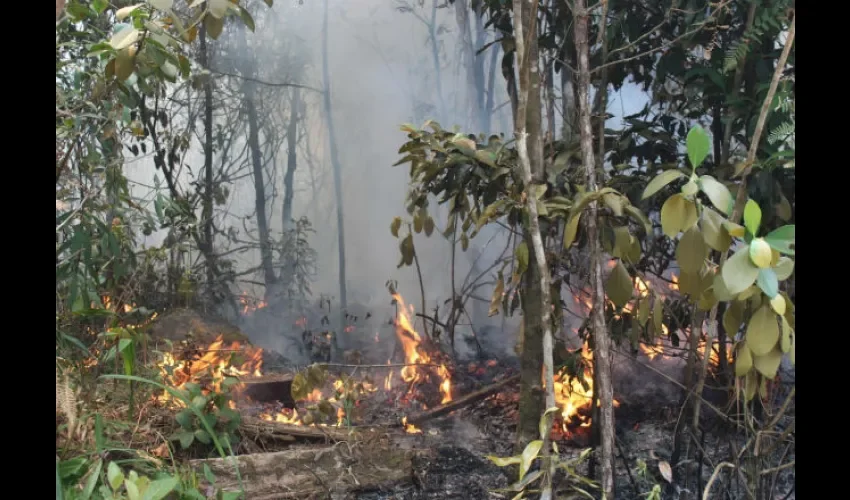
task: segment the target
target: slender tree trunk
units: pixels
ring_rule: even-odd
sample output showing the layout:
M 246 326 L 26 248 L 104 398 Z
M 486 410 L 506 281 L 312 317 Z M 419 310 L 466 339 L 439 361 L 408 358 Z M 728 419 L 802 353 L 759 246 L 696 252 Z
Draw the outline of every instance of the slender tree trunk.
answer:
M 490 134 L 492 133 L 492 124 L 494 109 L 496 88 L 495 90 L 496 73 L 496 69 L 498 65 L 499 45 L 495 44 L 490 47 L 491 54 L 488 71 L 487 94 L 484 111 L 485 121 L 485 126 L 483 132 Z
M 290 119 L 287 130 L 287 144 L 288 148 L 287 167 L 284 179 L 284 197 L 282 213 L 282 227 L 286 231 L 292 228 L 292 224 L 293 218 L 292 209 L 294 198 L 294 176 L 297 166 L 297 136 L 298 112 L 300 108 L 300 88 L 294 87 L 292 93 L 292 99 L 290 115 Z
M 440 119 L 441 123 L 448 119 L 446 108 L 445 100 L 442 87 L 442 74 L 439 53 L 439 46 L 437 38 L 437 18 L 438 0 L 433 0 L 432 5 L 431 20 L 429 24 L 429 36 L 431 44 L 431 51 L 435 74 L 436 86 L 440 108 Z
M 205 130 L 204 141 L 204 184 L 202 208 L 203 246 L 201 250 L 207 257 L 206 268 L 207 287 L 211 293 L 214 289 L 216 276 L 215 263 L 213 255 L 213 237 L 214 231 L 213 218 L 214 198 L 213 151 L 213 103 L 212 80 L 208 78 L 204 85 L 204 126 Z M 200 44 L 200 54 L 199 61 L 201 66 L 207 70 L 210 66 L 210 60 L 205 26 L 201 25 L 199 34 Z
M 538 0 L 514 1 L 514 29 L 519 68 L 519 86 L 517 116 L 515 127 L 520 170 L 523 178 L 528 205 L 528 222 L 525 232 L 525 239 L 530 248 L 529 267 L 527 271 L 526 284 L 530 292 L 534 286 L 533 279 L 537 280 L 533 295 L 527 294 L 528 309 L 539 309 L 539 314 L 529 315 L 527 310 L 524 318 L 526 323 L 521 376 L 521 391 L 526 392 L 526 398 L 536 384 L 540 384 L 541 370 L 545 377 L 545 407 L 550 408 L 556 405 L 554 393 L 553 342 L 551 319 L 550 276 L 539 225 L 537 202 L 532 186 L 542 183 L 543 164 L 541 122 L 540 78 L 538 68 L 537 27 Z M 541 499 L 550 499 L 552 495 L 552 464 L 546 461 Z M 542 455 L 547 459 L 550 455 L 548 426 L 543 438 Z M 520 438 L 527 437 L 529 422 L 521 420 Z M 535 352 L 538 348 L 529 349 L 532 342 L 541 346 L 542 357 Z M 541 413 L 539 405 L 535 420 L 540 420 Z M 529 368 L 536 364 L 536 374 Z M 534 354 L 537 360 L 527 359 Z M 530 421 L 531 415 L 526 415 L 526 419 Z
M 591 259 L 591 277 L 593 292 L 592 324 L 594 343 L 594 362 L 597 373 L 598 387 L 600 404 L 601 464 L 601 483 L 603 494 L 610 499 L 614 499 L 614 426 L 611 348 L 611 340 L 608 335 L 604 313 L 605 299 L 602 271 L 602 255 L 597 224 L 597 205 L 595 201 L 590 205 L 586 223 Z M 589 14 L 585 0 L 574 0 L 574 33 L 578 59 L 579 85 L 578 83 L 579 119 L 583 164 L 587 181 L 587 191 L 597 190 L 596 165 L 594 156 L 593 135 L 590 114 L 590 101 L 589 96 L 590 78 L 588 31 Z
M 272 253 L 270 243 L 270 235 L 266 210 L 265 177 L 263 169 L 263 160 L 259 140 L 259 122 L 253 90 L 247 82 L 243 87 L 247 112 L 249 134 L 248 145 L 251 153 L 255 191 L 255 205 L 258 231 L 260 241 L 261 261 L 266 287 L 266 294 L 268 295 L 276 282 Z
M 324 109 L 328 132 L 329 147 L 333 173 L 336 204 L 339 257 L 339 294 L 340 308 L 336 334 L 333 338 L 332 345 L 332 356 L 335 361 L 340 358 L 337 336 L 344 332 L 344 319 L 347 308 L 346 273 L 345 242 L 344 210 L 341 180 L 341 168 L 338 156 L 336 139 L 331 102 L 331 87 L 328 62 L 328 22 L 329 0 L 324 0 L 322 47 L 322 65 L 324 85 Z
M 479 71 L 474 48 L 469 20 L 470 7 L 467 0 L 456 0 L 454 3 L 455 13 L 466 72 L 468 95 L 468 101 L 472 103 L 473 111 L 472 123 L 475 128 L 483 127 L 482 117 L 483 113 L 483 68 Z

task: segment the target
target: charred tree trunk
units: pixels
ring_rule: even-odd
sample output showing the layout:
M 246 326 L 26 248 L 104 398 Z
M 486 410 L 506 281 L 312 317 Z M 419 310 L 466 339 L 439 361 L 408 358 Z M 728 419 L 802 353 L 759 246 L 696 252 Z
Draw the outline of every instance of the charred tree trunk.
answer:
M 611 340 L 608 335 L 604 313 L 605 297 L 602 270 L 602 254 L 597 223 L 597 202 L 591 202 L 586 220 L 587 233 L 591 258 L 591 275 L 593 299 L 592 320 L 592 328 L 594 343 L 593 357 L 597 376 L 600 405 L 601 467 L 601 483 L 603 494 L 608 498 L 614 498 L 614 425 L 611 350 Z M 585 171 L 588 191 L 597 190 L 595 153 L 593 143 L 593 134 L 590 115 L 590 101 L 589 96 L 590 78 L 588 31 L 589 14 L 585 0 L 576 0 L 574 6 L 574 29 L 575 43 L 578 54 L 578 83 L 579 119 L 583 165 Z
M 335 194 L 337 210 L 338 251 L 340 308 L 336 334 L 332 338 L 332 359 L 339 359 L 340 355 L 337 338 L 344 330 L 344 320 L 347 307 L 346 277 L 345 237 L 343 197 L 341 183 L 341 167 L 339 162 L 334 124 L 331 103 L 331 88 L 328 61 L 328 22 L 329 0 L 324 0 L 322 47 L 322 65 L 324 85 L 324 109 L 328 132 L 329 147 L 333 173 Z

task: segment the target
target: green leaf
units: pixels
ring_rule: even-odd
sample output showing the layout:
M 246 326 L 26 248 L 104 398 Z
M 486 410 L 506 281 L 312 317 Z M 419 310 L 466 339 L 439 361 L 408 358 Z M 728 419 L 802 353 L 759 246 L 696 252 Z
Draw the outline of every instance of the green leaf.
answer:
M 793 260 L 787 257 L 781 256 L 773 270 L 775 273 L 778 280 L 781 281 L 788 279 L 793 272 L 794 266 L 795 264 Z
M 752 369 L 753 363 L 753 358 L 750 350 L 746 344 L 741 344 L 738 350 L 734 361 L 735 369 L 735 376 L 740 377 L 744 376 Z
M 643 225 L 645 233 L 648 235 L 651 235 L 653 231 L 653 227 L 651 222 L 649 220 L 643 213 L 640 209 L 630 204 L 629 204 L 624 207 L 625 212 L 629 214 L 632 218 Z
M 521 241 L 517 247 L 516 252 L 516 256 L 518 268 L 518 272 L 521 274 L 525 272 L 528 268 L 529 262 L 529 250 L 526 241 Z
M 184 409 L 176 414 L 175 419 L 179 425 L 185 429 L 191 429 L 192 427 L 191 422 L 192 424 L 192 412 L 188 409 Z
M 224 23 L 222 19 L 216 17 L 210 13 L 204 17 L 204 25 L 207 31 L 211 38 L 215 40 L 220 36 L 223 30 Z
M 795 250 L 791 247 L 795 245 L 795 225 L 786 225 L 772 231 L 764 237 L 764 240 L 774 249 L 786 255 L 795 255 Z
M 728 216 L 730 215 L 733 209 L 734 201 L 732 196 L 727 187 L 709 175 L 704 175 L 700 177 L 700 186 L 702 191 L 707 195 L 714 207 Z
M 758 229 L 759 229 L 762 217 L 762 213 L 760 207 L 754 200 L 749 199 L 745 207 L 743 216 L 744 220 L 744 225 L 749 232 L 755 237 L 758 233 Z
M 398 238 L 398 233 L 402 223 L 402 219 L 399 217 L 395 217 L 392 222 L 390 227 L 391 233 L 394 237 Z
M 624 307 L 632 297 L 634 286 L 631 277 L 622 262 L 619 258 L 607 281 L 605 289 L 607 296 L 619 307 Z
M 65 479 L 76 476 L 82 473 L 89 461 L 83 456 L 79 456 L 59 463 L 59 473 L 61 478 Z
M 695 226 L 684 233 L 677 246 L 675 254 L 678 263 L 680 267 L 684 272 L 697 273 L 701 271 L 708 253 L 708 248 L 700 231 Z
M 111 38 L 109 42 L 112 47 L 116 50 L 121 50 L 127 48 L 138 40 L 140 35 L 140 31 L 126 24 L 125 27 L 116 32 Z
M 614 242 L 612 250 L 612 256 L 621 259 L 626 258 L 632 249 L 632 239 L 627 226 L 618 226 L 613 229 L 614 235 Z
M 190 430 L 178 432 L 172 435 L 170 439 L 179 441 L 180 444 L 183 449 L 187 449 L 191 446 L 195 439 L 194 433 Z
M 116 491 L 120 487 L 124 480 L 124 475 L 117 464 L 110 462 L 107 467 L 107 479 L 109 484 L 113 491 Z
M 522 452 L 520 465 L 519 478 L 521 481 L 530 468 L 533 462 L 537 457 L 543 445 L 543 440 L 534 440 L 529 443 Z
M 124 480 L 124 484 L 128 499 L 129 500 L 140 500 L 140 495 L 138 487 L 135 483 L 128 478 Z
M 624 205 L 622 196 L 613 193 L 609 193 L 602 196 L 603 202 L 606 205 L 611 209 L 615 216 L 623 216 L 623 207 Z
M 142 3 L 138 3 L 133 5 L 121 8 L 116 11 L 115 16 L 118 21 L 121 21 L 125 19 L 137 9 L 143 5 Z
M 108 0 L 93 0 L 92 3 L 92 7 L 98 14 L 102 14 L 106 9 L 109 5 L 109 4 Z
M 267 5 L 267 6 L 271 8 L 273 5 L 273 0 L 264 0 L 264 1 Z
M 200 442 L 206 445 L 210 444 L 212 441 L 210 436 L 205 430 L 201 429 L 197 429 L 194 433 L 194 437 Z
M 734 296 L 742 292 L 752 285 L 756 280 L 758 276 L 758 268 L 751 261 L 749 253 L 749 246 L 744 246 L 730 257 L 723 266 L 721 271 L 723 280 L 729 293 Z
M 171 492 L 176 488 L 179 483 L 179 479 L 175 477 L 167 477 L 169 478 L 155 480 L 150 483 L 147 489 L 146 489 L 142 498 L 144 500 L 162 500 Z
M 210 485 L 214 485 L 215 483 L 215 477 L 207 463 L 203 463 L 203 473 L 204 477 Z
M 685 231 L 689 229 L 697 222 L 698 214 L 695 204 L 691 201 L 686 199 L 681 193 L 676 193 L 666 200 L 661 210 L 661 218 L 662 230 L 664 234 L 671 238 L 675 238 L 680 231 Z
M 776 345 L 772 350 L 765 354 L 760 356 L 754 356 L 753 363 L 756 370 L 768 379 L 773 379 L 776 377 L 781 361 L 783 353 L 781 351 Z
M 743 322 L 743 306 L 741 302 L 735 301 L 728 304 L 724 313 L 722 320 L 723 326 L 729 338 L 735 338 L 740 329 L 740 327 Z
M 723 225 L 724 220 L 720 214 L 714 210 L 708 207 L 703 207 L 703 215 L 700 226 L 702 230 L 702 234 L 707 244 L 713 249 L 719 252 L 725 253 L 731 245 L 732 239 L 728 232 Z
M 686 143 L 688 156 L 693 169 L 696 169 L 704 160 L 707 156 L 711 146 L 710 139 L 702 127 L 698 126 L 694 126 L 689 132 L 686 139 Z
M 642 199 L 646 199 L 653 195 L 675 180 L 685 176 L 681 171 L 674 169 L 670 170 L 667 170 L 658 175 L 648 183 L 642 195 Z
M 564 232 L 564 248 L 568 248 L 572 245 L 575 240 L 577 234 L 578 226 L 581 214 L 577 214 L 570 217 L 565 227 Z
M 773 253 L 770 246 L 765 241 L 763 238 L 754 238 L 750 243 L 750 247 L 749 252 L 751 261 L 758 267 L 762 269 L 769 268 L 773 259 Z
M 255 32 L 255 24 L 254 20 L 248 11 L 244 8 L 240 6 L 239 9 L 240 17 L 246 26 L 251 32 Z
M 783 353 L 787 353 L 791 350 L 792 342 L 792 329 L 790 325 L 786 319 L 783 317 L 781 318 L 782 328 L 780 342 L 780 348 Z
M 500 467 L 504 467 L 512 465 L 519 464 L 522 462 L 521 458 L 517 456 L 511 457 L 504 457 L 488 456 L 486 457 L 496 465 Z
M 94 467 L 89 470 L 87 479 L 81 495 L 82 500 L 88 500 L 92 495 L 100 479 L 100 475 L 102 470 L 103 461 L 99 458 L 95 463 Z
M 778 287 L 778 280 L 776 274 L 772 268 L 759 269 L 759 274 L 757 280 L 758 287 L 771 299 L 775 298 L 779 292 Z
M 769 304 L 765 304 L 758 309 L 753 315 L 748 324 L 745 339 L 747 345 L 756 357 L 763 356 L 769 353 L 776 345 L 779 339 L 780 334 L 777 316 L 773 311 Z

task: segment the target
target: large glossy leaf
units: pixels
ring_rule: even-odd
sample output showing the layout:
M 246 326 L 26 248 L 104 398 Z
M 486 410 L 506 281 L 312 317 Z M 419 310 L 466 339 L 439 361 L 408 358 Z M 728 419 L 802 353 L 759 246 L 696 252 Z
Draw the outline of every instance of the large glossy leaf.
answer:
M 752 285 L 757 280 L 759 268 L 750 261 L 749 246 L 744 246 L 731 256 L 722 267 L 722 273 L 723 281 L 727 289 L 733 296 L 742 292 Z
M 642 199 L 645 199 L 653 195 L 672 182 L 677 179 L 685 176 L 681 171 L 674 169 L 663 172 L 651 180 L 647 185 L 642 195 Z
M 686 139 L 687 153 L 693 169 L 697 168 L 704 160 L 707 156 L 711 145 L 709 137 L 703 128 L 699 126 L 694 126 L 689 132 Z

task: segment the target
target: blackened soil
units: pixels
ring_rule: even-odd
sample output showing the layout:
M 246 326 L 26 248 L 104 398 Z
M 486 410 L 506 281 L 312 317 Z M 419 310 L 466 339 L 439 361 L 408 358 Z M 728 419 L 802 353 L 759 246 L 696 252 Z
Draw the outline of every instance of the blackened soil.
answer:
M 502 470 L 485 458 L 480 457 L 465 449 L 451 446 L 445 446 L 436 449 L 433 455 L 413 460 L 413 480 L 407 483 L 387 487 L 377 490 L 360 492 L 348 498 L 360 500 L 445 500 L 453 499 L 476 500 L 493 498 L 488 491 L 506 487 L 509 483 Z

